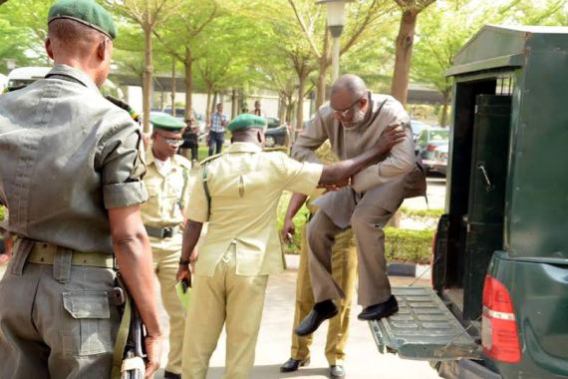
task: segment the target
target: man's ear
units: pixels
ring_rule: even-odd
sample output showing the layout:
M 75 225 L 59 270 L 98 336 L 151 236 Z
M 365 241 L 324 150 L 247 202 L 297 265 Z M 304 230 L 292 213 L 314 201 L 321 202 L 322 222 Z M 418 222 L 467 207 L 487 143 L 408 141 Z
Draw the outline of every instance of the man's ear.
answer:
M 109 41 L 105 38 L 99 42 L 96 52 L 97 56 L 97 57 L 100 61 L 104 61 L 107 57 L 106 56 L 107 52 L 107 48 L 111 47 L 109 46 L 108 45 Z
M 45 41 L 45 48 L 48 55 L 50 59 L 54 60 L 53 52 L 52 43 L 50 38 L 48 37 Z
M 264 144 L 266 139 L 265 140 L 265 135 L 264 131 L 266 130 L 262 129 L 257 129 L 257 138 L 260 144 Z
M 369 103 L 369 100 L 367 96 L 363 96 L 360 100 L 360 106 L 361 108 L 365 106 Z

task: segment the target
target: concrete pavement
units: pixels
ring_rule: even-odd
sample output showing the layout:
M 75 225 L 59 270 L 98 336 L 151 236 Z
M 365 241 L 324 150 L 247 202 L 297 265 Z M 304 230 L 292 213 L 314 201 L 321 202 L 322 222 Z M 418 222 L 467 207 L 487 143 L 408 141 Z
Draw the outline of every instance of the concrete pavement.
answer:
M 427 193 L 428 203 L 424 197 L 405 199 L 402 206 L 411 209 L 445 209 L 446 183 L 446 178 L 442 177 L 427 177 Z
M 298 256 L 288 256 L 289 268 L 284 274 L 275 276 L 270 279 L 256 354 L 255 366 L 250 379 L 268 379 L 291 378 L 317 379 L 328 377 L 328 364 L 324 355 L 327 324 L 322 325 L 315 335 L 310 366 L 295 373 L 283 374 L 279 372 L 280 365 L 289 358 L 295 297 L 296 273 Z M 427 362 L 402 360 L 396 356 L 379 354 L 367 323 L 356 320 L 360 307 L 354 304 L 351 317 L 351 333 L 348 344 L 345 366 L 348 379 L 431 379 L 439 377 Z M 225 337 L 224 332 L 211 361 L 208 379 L 218 379 L 223 377 L 225 355 Z M 414 280 L 410 278 L 393 277 L 392 282 L 393 286 L 407 286 Z M 420 286 L 429 285 L 428 281 L 421 281 L 415 284 Z

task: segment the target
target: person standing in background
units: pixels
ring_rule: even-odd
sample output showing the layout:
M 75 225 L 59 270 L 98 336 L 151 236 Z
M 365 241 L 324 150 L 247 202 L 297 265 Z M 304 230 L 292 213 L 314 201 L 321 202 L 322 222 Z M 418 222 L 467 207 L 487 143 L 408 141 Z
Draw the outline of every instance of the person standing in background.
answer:
M 224 141 L 225 128 L 228 124 L 227 117 L 223 113 L 223 105 L 224 104 L 220 103 L 216 105 L 217 111 L 212 114 L 209 129 L 209 135 L 208 139 L 209 149 L 209 156 L 213 156 L 215 154 L 219 154 L 222 152 Z
M 190 184 L 190 176 L 191 164 L 188 160 L 176 153 L 177 148 L 182 142 L 182 131 L 185 126 L 183 122 L 169 115 L 157 115 L 150 118 L 153 128 L 151 147 L 146 151 L 147 172 L 144 178 L 144 183 L 148 191 L 149 199 L 141 208 L 142 218 L 150 240 L 155 271 L 160 285 L 162 302 L 169 318 L 169 344 L 170 348 L 165 373 L 165 379 L 181 379 L 182 346 L 183 340 L 181 336 L 184 329 L 185 311 L 176 292 L 176 274 L 181 254 L 182 238 L 181 231 L 184 223 L 184 219 L 182 211 L 187 201 Z

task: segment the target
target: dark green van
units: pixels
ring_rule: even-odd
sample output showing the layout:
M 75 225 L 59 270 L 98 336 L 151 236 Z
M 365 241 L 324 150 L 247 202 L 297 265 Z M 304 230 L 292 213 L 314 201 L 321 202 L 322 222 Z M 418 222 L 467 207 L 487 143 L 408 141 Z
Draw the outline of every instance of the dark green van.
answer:
M 446 378 L 568 378 L 568 28 L 536 27 L 511 28 L 486 26 L 458 53 L 448 74 L 454 78 L 452 127 L 450 140 L 446 213 L 440 220 L 434 246 L 432 270 L 433 288 L 396 288 L 393 292 L 399 297 L 400 313 L 387 319 L 369 324 L 381 352 L 394 352 L 404 358 L 429 360 Z

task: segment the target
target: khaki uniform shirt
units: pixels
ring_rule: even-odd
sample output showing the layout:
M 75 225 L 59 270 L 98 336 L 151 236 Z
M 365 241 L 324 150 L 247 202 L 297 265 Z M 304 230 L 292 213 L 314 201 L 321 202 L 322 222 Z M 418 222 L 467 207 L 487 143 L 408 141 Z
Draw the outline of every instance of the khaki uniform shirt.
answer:
M 159 228 L 178 226 L 182 226 L 184 221 L 183 211 L 188 199 L 190 187 L 190 179 L 191 163 L 185 158 L 177 154 L 171 158 L 171 170 L 164 176 L 158 170 L 151 149 L 147 149 L 146 153 L 147 171 L 144 177 L 144 181 L 148 194 L 148 201 L 141 208 L 144 225 Z
M 266 275 L 284 271 L 284 262 L 277 227 L 277 207 L 282 191 L 287 190 L 300 193 L 309 194 L 316 189 L 322 174 L 323 166 L 319 164 L 297 162 L 281 152 L 263 152 L 257 145 L 249 143 L 234 143 L 219 157 L 206 164 L 209 191 L 211 195 L 211 212 L 208 218 L 208 205 L 202 181 L 202 166 L 190 195 L 186 216 L 190 220 L 203 223 L 209 221 L 207 234 L 200 248 L 196 269 L 198 275 L 212 276 L 217 264 L 231 244 L 236 244 L 236 273 L 240 275 Z
M 147 194 L 141 178 L 145 169 L 141 147 L 141 131 L 126 112 L 105 99 L 90 78 L 81 71 L 60 64 L 51 70 L 46 79 L 40 80 L 25 88 L 0 97 L 0 200 L 8 205 L 10 213 L 9 232 L 34 240 L 43 241 L 79 251 L 113 253 L 111 242 L 107 209 L 141 204 L 146 200 Z
M 144 181 L 148 194 L 148 201 L 140 207 L 144 225 L 155 228 L 176 227 L 182 227 L 184 222 L 183 210 L 189 197 L 190 183 L 194 178 L 190 175 L 191 167 L 191 163 L 185 158 L 177 154 L 171 157 L 171 167 L 169 171 L 166 175 L 162 175 L 157 168 L 156 161 L 150 148 L 146 152 L 147 171 L 144 177 Z M 157 248 L 177 251 L 181 251 L 182 233 L 177 233 L 170 238 L 164 239 L 149 236 L 153 248 Z

